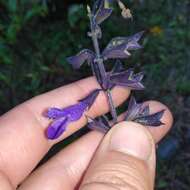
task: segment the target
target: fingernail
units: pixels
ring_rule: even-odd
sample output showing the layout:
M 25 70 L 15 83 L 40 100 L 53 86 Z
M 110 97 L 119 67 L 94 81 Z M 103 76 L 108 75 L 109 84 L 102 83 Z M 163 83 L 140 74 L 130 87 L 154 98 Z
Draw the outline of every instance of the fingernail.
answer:
M 150 135 L 143 127 L 138 124 L 131 122 L 123 122 L 121 123 L 116 125 L 114 128 L 110 137 L 111 138 L 110 140 L 109 149 L 112 150 L 117 151 L 134 156 L 140 159 L 144 160 L 148 160 L 151 154 L 153 145 L 153 141 Z

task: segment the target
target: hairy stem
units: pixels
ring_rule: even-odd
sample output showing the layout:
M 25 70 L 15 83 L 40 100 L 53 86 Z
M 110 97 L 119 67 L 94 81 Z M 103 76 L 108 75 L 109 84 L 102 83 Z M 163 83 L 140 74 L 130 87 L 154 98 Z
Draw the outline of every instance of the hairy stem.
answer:
M 97 34 L 97 33 L 94 28 L 93 23 L 93 16 L 90 12 L 89 14 L 90 22 L 91 33 L 90 34 L 92 35 L 90 35 L 92 39 L 93 44 L 96 54 L 96 63 L 92 63 L 98 65 L 97 69 L 98 67 L 98 74 L 99 72 L 101 79 L 99 80 L 98 78 L 98 82 L 105 80 L 106 80 L 107 77 L 105 76 L 107 75 L 106 72 L 104 65 L 103 60 L 101 57 L 99 45 Z M 114 105 L 111 93 L 109 89 L 105 91 L 107 92 L 106 93 L 109 106 L 111 114 L 113 119 L 113 120 L 114 125 L 117 121 L 117 113 L 115 108 Z M 93 72 L 94 74 L 94 71 Z

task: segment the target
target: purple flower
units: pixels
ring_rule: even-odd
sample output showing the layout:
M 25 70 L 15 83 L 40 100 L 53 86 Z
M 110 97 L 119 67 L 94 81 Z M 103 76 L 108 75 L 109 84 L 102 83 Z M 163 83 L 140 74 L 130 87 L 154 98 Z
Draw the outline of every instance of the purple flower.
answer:
M 54 121 L 48 126 L 46 133 L 48 139 L 55 139 L 57 138 L 65 131 L 68 124 L 74 121 L 76 121 L 80 119 L 85 111 L 90 109 L 90 108 L 94 102 L 100 91 L 101 90 L 97 89 L 93 91 L 92 91 L 88 96 L 83 99 L 80 100 L 77 104 L 73 105 L 67 107 L 62 109 L 56 108 L 49 108 L 45 116 Z
M 165 110 L 162 110 L 158 112 L 151 114 L 150 113 L 149 105 L 145 106 L 144 107 L 142 103 L 138 104 L 137 105 L 135 98 L 133 97 L 131 97 L 128 108 L 127 112 L 125 116 L 125 120 L 129 121 L 133 121 L 141 124 L 147 126 L 159 126 L 165 124 L 161 122 L 161 119 L 163 115 Z

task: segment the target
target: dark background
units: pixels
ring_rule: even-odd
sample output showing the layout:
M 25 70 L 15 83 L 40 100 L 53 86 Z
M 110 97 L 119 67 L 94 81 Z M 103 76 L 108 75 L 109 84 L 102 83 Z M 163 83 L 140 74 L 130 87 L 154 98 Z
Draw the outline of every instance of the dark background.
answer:
M 146 31 L 143 43 L 144 49 L 133 53 L 133 56 L 123 62 L 126 67 L 134 67 L 138 70 L 145 71 L 146 75 L 144 82 L 147 91 L 136 93 L 137 99 L 141 100 L 155 99 L 164 103 L 172 110 L 175 120 L 174 127 L 159 149 L 156 189 L 160 190 L 165 189 L 185 190 L 190 188 L 190 81 L 190 53 L 189 49 L 190 39 L 190 2 L 187 0 L 124 0 L 130 8 L 134 17 L 133 21 L 121 19 L 120 12 L 117 7 L 110 19 L 103 24 L 103 38 L 101 42 L 101 47 L 104 47 L 112 37 L 119 36 L 126 36 L 142 30 Z M 87 66 L 83 66 L 79 71 L 73 71 L 66 61 L 65 58 L 76 53 L 83 48 L 91 48 L 91 41 L 87 38 L 88 24 L 88 19 L 86 15 L 86 3 L 91 1 L 69 0 L 65 1 L 59 0 L 35 0 L 31 1 L 23 0 L 18 1 L 14 0 L 0 0 L 0 109 L 0 113 L 2 114 L 18 104 L 34 96 L 44 92 L 91 75 L 91 71 Z M 53 149 L 53 153 L 85 132 L 82 131 L 69 138 Z M 52 152 L 48 155 L 52 156 Z

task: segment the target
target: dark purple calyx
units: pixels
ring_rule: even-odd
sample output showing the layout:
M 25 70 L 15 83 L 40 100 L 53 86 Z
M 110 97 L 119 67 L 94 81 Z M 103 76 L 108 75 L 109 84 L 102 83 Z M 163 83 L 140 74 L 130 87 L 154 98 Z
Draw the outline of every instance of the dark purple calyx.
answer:
M 95 22 L 99 25 L 100 24 L 110 16 L 112 12 L 112 9 L 110 8 L 105 8 L 104 3 L 102 0 L 102 5 L 100 6 L 98 10 L 94 16 Z
M 162 123 L 161 119 L 163 116 L 165 110 L 162 110 L 158 112 L 151 114 L 150 113 L 149 105 L 145 106 L 142 103 L 140 104 L 137 103 L 134 97 L 131 97 L 129 104 L 128 109 L 125 116 L 125 120 L 129 121 L 133 121 L 141 124 L 147 126 L 151 126 L 155 127 L 165 124 L 163 123 Z
M 133 90 L 144 90 L 145 87 L 144 86 L 142 83 L 142 80 L 144 76 L 144 73 L 142 72 L 135 74 L 134 73 L 133 69 L 128 69 L 128 70 L 116 73 L 111 74 L 110 77 L 110 83 L 116 85 L 120 86 L 127 87 Z
M 109 123 L 108 118 L 104 115 L 105 116 L 101 116 L 99 117 L 94 119 L 88 116 L 87 115 L 88 123 L 88 128 L 90 128 L 90 129 L 99 131 L 103 133 L 107 133 L 111 127 Z
M 79 69 L 84 62 L 87 61 L 88 64 L 91 64 L 94 60 L 95 56 L 94 52 L 88 49 L 83 49 L 85 50 L 80 51 L 77 55 L 73 56 L 67 58 L 67 61 L 72 65 L 74 69 Z
M 119 59 L 127 58 L 131 55 L 130 50 L 136 50 L 142 48 L 142 47 L 138 42 L 141 38 L 144 32 L 143 30 L 142 32 L 140 32 L 128 37 L 117 37 L 112 39 L 104 50 L 102 54 L 103 58 L 106 59 L 110 59 L 121 58 Z

